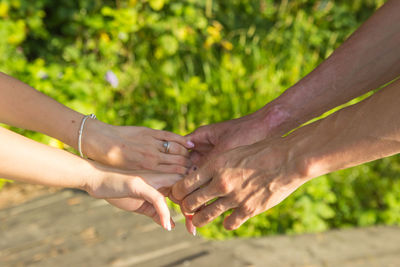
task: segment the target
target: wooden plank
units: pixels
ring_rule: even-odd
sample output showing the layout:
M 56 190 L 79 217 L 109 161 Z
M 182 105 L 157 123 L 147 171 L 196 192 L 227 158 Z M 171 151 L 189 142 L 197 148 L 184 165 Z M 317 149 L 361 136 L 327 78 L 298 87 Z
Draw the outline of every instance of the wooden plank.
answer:
M 207 241 L 198 237 L 193 237 L 187 233 L 183 224 L 178 224 L 172 232 L 167 232 L 146 217 L 118 210 L 101 200 L 96 200 L 84 194 L 70 191 L 65 191 L 41 198 L 20 206 L 0 211 L 1 230 L 0 249 L 0 266 L 69 266 L 109 266 L 113 267 L 136 266 L 161 266 L 165 267 L 180 266 L 231 266 L 396 266 L 400 266 L 400 227 L 374 227 L 362 229 L 352 229 L 296 236 L 279 236 L 249 239 L 237 239 L 225 241 Z
M 52 201 L 43 209 L 41 203 L 47 202 L 43 199 L 39 199 L 40 203 L 35 205 L 27 204 L 28 208 L 18 207 L 18 214 L 3 220 L 3 228 L 7 230 L 0 244 L 0 263 L 15 264 L 49 266 L 58 265 L 59 260 L 65 266 L 73 264 L 100 264 L 106 262 L 113 262 L 120 259 L 132 261 L 136 261 L 136 257 L 142 261 L 147 258 L 142 255 L 147 255 L 148 259 L 155 257 L 166 247 L 172 247 L 177 246 L 179 240 L 187 240 L 193 245 L 197 244 L 184 229 L 183 225 L 169 233 L 155 224 L 148 218 L 119 210 L 101 201 L 93 199 L 85 195 L 75 194 L 67 198 L 60 197 L 61 201 Z M 14 224 L 21 221 L 25 223 Z

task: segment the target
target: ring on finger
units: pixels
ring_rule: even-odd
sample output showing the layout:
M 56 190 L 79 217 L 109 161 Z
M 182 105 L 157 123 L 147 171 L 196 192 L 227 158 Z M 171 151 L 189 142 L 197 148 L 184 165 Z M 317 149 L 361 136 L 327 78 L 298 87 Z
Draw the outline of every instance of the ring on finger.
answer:
M 171 144 L 170 142 L 166 141 L 164 141 L 163 144 L 164 150 L 165 148 L 165 153 L 169 153 L 170 148 Z

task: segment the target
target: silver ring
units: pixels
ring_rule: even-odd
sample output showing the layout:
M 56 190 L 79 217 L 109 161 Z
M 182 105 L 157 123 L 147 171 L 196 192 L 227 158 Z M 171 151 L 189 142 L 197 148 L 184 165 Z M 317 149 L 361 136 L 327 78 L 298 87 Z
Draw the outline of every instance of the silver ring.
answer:
M 163 144 L 164 150 L 165 148 L 165 153 L 169 153 L 169 148 L 170 150 L 171 143 L 167 141 L 166 140 Z

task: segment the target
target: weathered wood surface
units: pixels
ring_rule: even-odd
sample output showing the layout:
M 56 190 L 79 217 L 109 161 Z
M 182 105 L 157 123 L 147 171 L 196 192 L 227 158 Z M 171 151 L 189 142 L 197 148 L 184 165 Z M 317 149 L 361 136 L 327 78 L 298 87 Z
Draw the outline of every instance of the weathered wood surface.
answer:
M 0 211 L 0 266 L 150 266 L 208 266 L 330 266 L 400 266 L 400 228 L 392 227 L 379 227 L 333 231 L 321 234 L 314 234 L 295 236 L 278 236 L 244 240 L 240 239 L 225 241 L 209 241 L 187 234 L 181 223 L 171 232 L 167 232 L 145 217 L 122 211 L 112 207 L 102 200 L 93 199 L 82 193 L 66 190 L 61 192 L 39 198 L 25 204 Z

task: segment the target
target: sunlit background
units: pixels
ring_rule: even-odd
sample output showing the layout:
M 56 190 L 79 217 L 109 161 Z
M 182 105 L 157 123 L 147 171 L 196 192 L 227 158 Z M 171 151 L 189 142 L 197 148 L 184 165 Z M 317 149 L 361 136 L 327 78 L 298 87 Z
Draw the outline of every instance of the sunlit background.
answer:
M 328 1 L 318 0 L 274 1 L 270 0 L 192 0 L 180 1 L 158 0 L 71 0 L 65 1 L 43 0 L 0 0 L 0 70 L 25 82 L 72 108 L 86 114 L 95 113 L 100 120 L 118 125 L 140 125 L 187 134 L 201 125 L 241 116 L 256 110 L 275 98 L 318 65 L 385 1 L 379 0 Z M 318 178 L 305 185 L 277 207 L 250 220 L 238 230 L 231 232 L 223 231 L 220 220 L 200 230 L 203 236 L 220 239 L 232 236 L 257 236 L 284 233 L 316 232 L 334 228 L 400 223 L 400 157 L 395 156 L 383 160 Z M 13 129 L 36 140 L 73 151 L 58 141 L 36 133 Z

